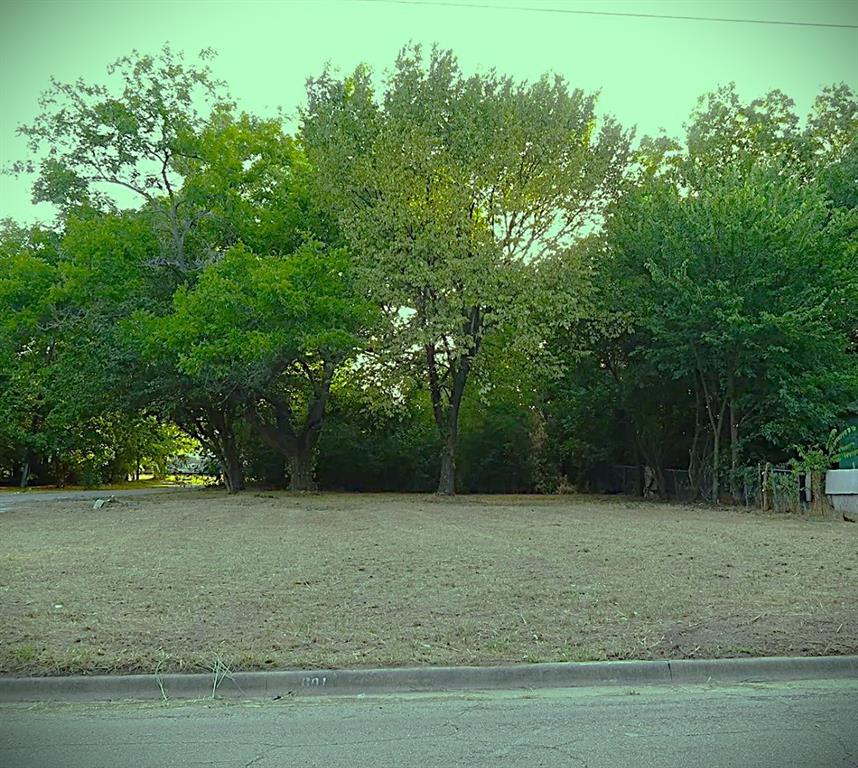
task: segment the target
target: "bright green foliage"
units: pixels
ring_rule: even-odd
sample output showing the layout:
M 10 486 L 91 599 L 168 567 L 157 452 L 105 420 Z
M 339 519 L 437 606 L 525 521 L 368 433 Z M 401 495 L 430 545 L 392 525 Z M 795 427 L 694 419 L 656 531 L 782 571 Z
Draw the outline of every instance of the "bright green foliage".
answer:
M 816 99 L 803 134 L 809 163 L 822 166 L 843 160 L 849 155 L 854 154 L 856 138 L 858 138 L 858 96 L 846 83 L 825 87 Z
M 818 441 L 849 414 L 857 395 L 858 285 L 854 162 L 858 148 L 856 95 L 844 84 L 824 89 L 806 123 L 802 126 L 789 99 L 777 91 L 745 104 L 731 85 L 703 97 L 689 124 L 685 144 L 665 138 L 643 140 L 620 202 L 613 208 L 606 232 L 584 256 L 593 266 L 595 299 L 592 317 L 551 339 L 550 349 L 569 362 L 567 376 L 546 385 L 546 416 L 563 471 L 578 478 L 604 476 L 600 462 L 649 466 L 662 493 L 671 486 L 665 467 L 688 469 L 693 487 L 718 495 L 721 477 L 737 478 L 737 467 L 759 461 L 785 462 L 795 445 Z
M 122 443 L 117 431 L 134 416 L 122 411 L 130 377 L 129 356 L 119 343 L 117 320 L 154 295 L 143 264 L 159 247 L 139 216 L 90 216 L 71 219 L 62 238 L 37 230 L 27 233 L 6 230 L 0 258 L 0 388 L 5 460 L 0 461 L 10 471 L 23 467 L 25 476 L 62 483 L 80 476 L 85 467 L 88 478 L 98 478 Z
M 776 90 L 744 104 L 739 97 L 735 84 L 731 83 L 701 97 L 687 124 L 685 142 L 680 142 L 664 136 L 643 138 L 635 158 L 640 177 L 665 174 L 680 188 L 698 188 L 711 175 L 727 172 L 745 174 L 758 166 L 787 169 L 807 180 L 821 180 L 831 193 L 835 207 L 854 208 L 855 175 L 848 172 L 855 167 L 856 140 L 858 136 L 858 95 L 844 83 L 823 88 L 802 125 L 791 98 Z
M 50 312 L 51 298 L 50 291 L 57 278 L 57 255 L 55 245 L 49 233 L 36 228 L 30 230 L 22 229 L 7 219 L 0 230 L 0 300 L 5 311 L 0 316 L 0 330 L 5 345 L 20 345 L 26 343 L 37 332 L 40 321 Z M 4 347 L 7 351 L 12 347 Z
M 42 100 L 43 111 L 32 124 L 18 130 L 29 138 L 31 153 L 40 157 L 33 199 L 53 202 L 67 213 L 82 207 L 106 212 L 142 203 L 161 245 L 161 253 L 151 260 L 152 266 L 165 268 L 174 286 L 192 277 L 214 256 L 241 239 L 245 220 L 257 223 L 246 215 L 291 167 L 282 161 L 292 145 L 275 121 L 262 121 L 246 115 L 236 116 L 220 82 L 215 80 L 206 62 L 215 55 L 209 50 L 201 51 L 199 63 L 190 64 L 166 45 L 156 56 L 131 53 L 107 68 L 113 85 L 54 82 Z M 13 165 L 12 172 L 36 170 L 31 160 Z
M 101 209 L 115 210 L 117 190 L 125 190 L 150 201 L 173 196 L 182 182 L 175 165 L 196 153 L 196 137 L 206 121 L 196 104 L 226 104 L 221 88 L 204 62 L 214 54 L 203 50 L 200 65 L 186 65 L 179 54 L 165 46 L 157 56 L 142 55 L 134 51 L 108 67 L 108 74 L 118 80 L 117 87 L 78 82 L 64 83 L 54 80 L 40 101 L 43 111 L 32 124 L 21 126 L 18 131 L 29 139 L 31 153 L 47 152 L 38 163 L 39 178 L 34 188 L 34 200 L 52 202 L 66 209 L 86 203 Z M 15 164 L 13 171 L 34 170 L 32 160 Z
M 174 300 L 174 310 L 170 315 L 146 320 L 144 326 L 150 336 L 148 357 L 155 363 L 170 360 L 183 389 L 170 415 L 223 461 L 233 449 L 223 431 L 247 414 L 257 429 L 288 458 L 303 461 L 301 471 L 308 471 L 323 415 L 325 403 L 336 368 L 357 353 L 363 346 L 362 336 L 372 323 L 372 308 L 353 291 L 349 260 L 345 251 L 308 243 L 288 257 L 258 256 L 241 247 L 233 248 L 218 262 L 205 269 L 193 289 L 179 289 Z M 187 414 L 188 401 L 199 402 L 198 408 Z
M 667 182 L 655 181 L 627 196 L 617 210 L 608 232 L 608 255 L 603 268 L 609 305 L 625 313 L 639 335 L 627 359 L 635 372 L 641 363 L 669 381 L 683 381 L 697 394 L 700 412 L 695 433 L 707 431 L 712 445 L 713 495 L 717 496 L 722 434 L 729 430 L 734 470 L 749 447 L 781 446 L 820 435 L 858 393 L 856 359 L 849 352 L 848 330 L 854 318 L 855 287 L 854 250 L 844 235 L 852 227 L 839 216 L 832 219 L 824 198 L 814 187 L 758 166 L 744 174 L 728 170 L 707 180 L 696 195 L 683 195 Z
M 183 161 L 181 167 L 186 179 L 182 192 L 191 207 L 209 212 L 198 222 L 196 238 L 220 253 L 241 242 L 256 253 L 289 254 L 309 239 L 317 239 L 330 245 L 338 245 L 340 237 L 330 212 L 320 207 L 313 195 L 314 173 L 297 142 L 285 134 L 279 121 L 258 119 L 246 114 L 236 116 L 225 111 L 214 114 L 198 138 L 199 148 L 196 157 Z
M 790 465 L 795 473 L 824 472 L 831 468 L 845 468 L 848 462 L 858 457 L 858 426 L 852 425 L 841 431 L 835 429 L 831 430 L 824 445 L 819 444 L 809 447 L 796 446 L 797 459 L 791 459 Z
M 824 89 L 816 101 L 805 132 L 808 162 L 814 169 L 834 208 L 855 210 L 858 206 L 858 95 L 845 84 Z
M 21 127 L 34 152 L 48 148 L 33 195 L 61 205 L 67 224 L 63 243 L 68 254 L 60 268 L 57 302 L 69 353 L 64 362 L 77 396 L 66 400 L 64 422 L 84 424 L 89 416 L 119 409 L 157 413 L 175 420 L 229 468 L 228 483 L 241 488 L 241 442 L 250 438 L 246 412 L 255 413 L 264 365 L 282 365 L 283 343 L 291 344 L 290 354 L 310 342 L 325 355 L 319 386 L 326 391 L 343 342 L 330 327 L 325 339 L 318 330 L 330 318 L 318 304 L 304 308 L 302 338 L 283 341 L 284 323 L 295 323 L 295 315 L 281 317 L 280 335 L 268 349 L 256 348 L 255 329 L 245 327 L 243 341 L 256 357 L 242 358 L 228 337 L 209 346 L 207 323 L 239 333 L 231 323 L 229 301 L 243 301 L 241 295 L 221 296 L 219 279 L 235 289 L 241 276 L 227 275 L 244 247 L 269 259 L 252 274 L 265 287 L 281 285 L 271 266 L 273 257 L 294 254 L 304 243 L 319 240 L 334 248 L 339 242 L 332 218 L 313 201 L 312 171 L 295 142 L 284 134 L 279 123 L 236 114 L 206 64 L 212 53 L 204 50 L 199 63 L 189 64 L 166 46 L 156 57 L 132 53 L 108 69 L 118 87 L 54 82 L 33 125 Z M 293 293 L 317 278 L 306 259 L 293 259 Z M 143 207 L 120 217 L 111 213 L 135 198 Z M 260 310 L 265 299 L 274 307 L 279 298 L 251 292 Z M 255 365 L 254 378 L 240 378 L 240 373 Z M 188 349 L 182 334 L 193 334 Z M 22 162 L 12 170 L 31 169 Z M 193 288 L 203 274 L 206 283 Z
M 229 387 L 261 392 L 270 384 L 272 375 L 298 373 L 303 376 L 302 365 L 317 367 L 327 360 L 336 365 L 353 355 L 362 343 L 358 334 L 368 323 L 371 311 L 352 291 L 349 260 L 343 249 L 325 251 L 319 244 L 304 245 L 290 257 L 258 256 L 243 248 L 234 248 L 220 261 L 205 270 L 193 290 L 180 290 L 175 296 L 175 313 L 170 317 L 171 341 L 179 353 L 179 368 L 186 375 L 228 382 Z
M 9 469 L 23 467 L 21 484 L 26 486 L 31 455 L 50 449 L 51 437 L 45 433 L 44 423 L 51 407 L 48 398 L 50 372 L 49 367 L 55 354 L 56 340 L 49 323 L 53 313 L 53 290 L 57 280 L 56 251 L 39 230 L 25 231 L 6 221 L 0 234 L 0 462 Z
M 798 161 L 801 148 L 801 134 L 793 100 L 777 89 L 745 105 L 740 101 L 734 83 L 700 97 L 687 129 L 688 175 L 700 179 L 713 171 L 719 173 L 730 169 L 747 171 L 756 164 L 763 162 L 790 163 Z
M 149 265 L 158 253 L 158 242 L 151 230 L 150 223 L 145 215 L 129 212 L 119 215 L 101 215 L 90 212 L 79 212 L 67 221 L 62 240 L 62 259 L 59 266 L 62 282 L 61 300 L 76 311 L 76 320 L 88 316 L 106 325 L 128 314 L 142 305 L 157 306 L 170 299 L 157 273 Z

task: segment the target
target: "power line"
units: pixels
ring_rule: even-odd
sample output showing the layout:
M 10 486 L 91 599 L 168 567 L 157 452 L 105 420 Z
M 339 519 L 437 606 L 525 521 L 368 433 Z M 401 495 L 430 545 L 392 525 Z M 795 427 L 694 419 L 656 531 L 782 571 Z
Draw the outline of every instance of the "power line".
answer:
M 737 18 L 711 17 L 625 12 L 593 11 L 556 8 L 499 5 L 467 2 L 446 2 L 442 0 L 360 0 L 358 1 L 400 5 L 423 6 L 438 6 L 445 7 L 521 11 L 578 15 L 621 17 L 676 20 L 701 21 L 789 26 L 858 29 L 858 24 L 848 24 Z

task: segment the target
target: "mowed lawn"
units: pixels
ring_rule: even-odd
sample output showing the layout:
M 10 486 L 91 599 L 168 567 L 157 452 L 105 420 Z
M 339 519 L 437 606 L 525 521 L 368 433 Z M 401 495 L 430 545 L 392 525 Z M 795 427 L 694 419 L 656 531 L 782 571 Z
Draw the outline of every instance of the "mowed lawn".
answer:
M 0 513 L 0 674 L 118 673 L 208 669 L 221 664 L 233 669 L 333 667 L 679 657 L 858 653 L 858 525 L 724 509 L 651 503 L 604 497 L 462 497 L 450 500 L 426 496 L 329 494 L 314 496 L 246 493 L 236 498 L 215 490 L 132 497 L 94 511 L 91 500 L 41 501 L 35 496 Z

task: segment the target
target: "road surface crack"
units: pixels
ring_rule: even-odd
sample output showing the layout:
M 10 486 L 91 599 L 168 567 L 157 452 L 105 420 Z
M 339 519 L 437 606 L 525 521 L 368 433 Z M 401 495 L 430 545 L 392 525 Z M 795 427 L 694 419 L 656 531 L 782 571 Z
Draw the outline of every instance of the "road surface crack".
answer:
M 518 748 L 537 749 L 550 750 L 558 753 L 569 759 L 574 761 L 583 768 L 589 768 L 586 760 L 570 750 L 570 746 L 575 742 L 568 742 L 557 745 L 553 745 L 526 743 L 519 742 L 512 746 Z

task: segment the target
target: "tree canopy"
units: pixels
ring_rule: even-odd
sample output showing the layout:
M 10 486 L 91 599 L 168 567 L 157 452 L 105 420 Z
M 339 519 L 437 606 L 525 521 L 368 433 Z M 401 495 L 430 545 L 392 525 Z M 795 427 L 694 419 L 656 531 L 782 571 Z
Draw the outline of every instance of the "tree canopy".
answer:
M 319 170 L 323 189 L 341 210 L 341 226 L 356 256 L 356 264 L 368 294 L 389 314 L 389 350 L 401 364 L 423 369 L 442 446 L 439 492 L 454 493 L 459 413 L 467 382 L 486 335 L 507 323 L 516 323 L 518 298 L 533 263 L 571 245 L 584 227 L 598 218 L 617 188 L 628 150 L 628 135 L 610 118 L 596 130 L 595 96 L 571 89 L 560 77 L 545 77 L 529 85 L 494 73 L 465 77 L 451 52 L 434 49 L 426 61 L 419 47 L 403 49 L 381 95 L 374 94 L 369 70 L 360 66 L 351 76 L 338 80 L 326 73 L 310 83 L 302 130 L 310 158 Z
M 0 228 L 0 483 L 94 483 L 167 471 L 170 455 L 199 453 L 232 493 L 252 483 L 309 489 L 542 492 L 570 486 L 606 490 L 611 467 L 638 467 L 641 484 L 669 496 L 681 476 L 691 497 L 738 499 L 749 466 L 835 455 L 825 447 L 858 412 L 858 98 L 844 83 L 824 87 L 808 116 L 799 116 L 788 94 L 775 90 L 746 102 L 731 83 L 701 96 L 682 137 L 642 137 L 600 112 L 598 98 L 552 75 L 521 83 L 496 71 L 463 73 L 452 51 L 406 47 L 383 78 L 361 65 L 345 77 L 328 70 L 309 80 L 299 127 L 291 134 L 281 121 L 240 111 L 213 72 L 211 50 L 192 60 L 166 46 L 154 55 L 133 52 L 110 65 L 105 83 L 51 81 L 35 121 L 19 129 L 30 141 L 30 155 L 9 170 L 38 172 L 32 196 L 55 203 L 60 214 L 51 223 L 27 228 L 6 220 Z

